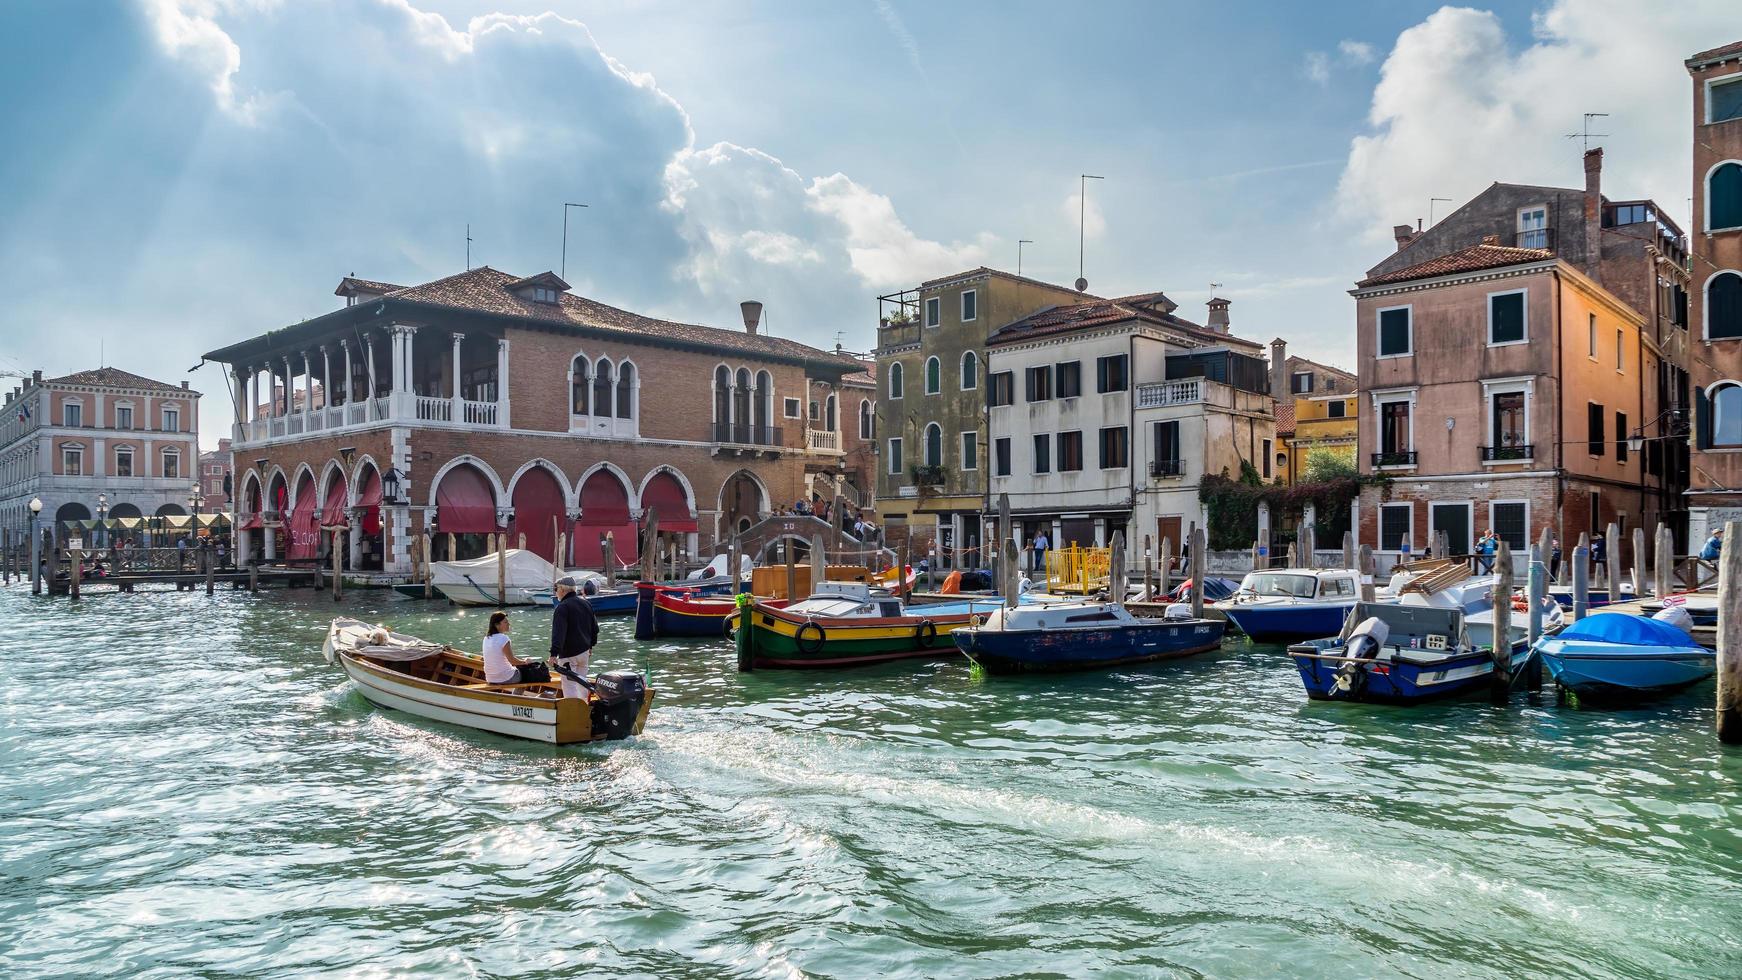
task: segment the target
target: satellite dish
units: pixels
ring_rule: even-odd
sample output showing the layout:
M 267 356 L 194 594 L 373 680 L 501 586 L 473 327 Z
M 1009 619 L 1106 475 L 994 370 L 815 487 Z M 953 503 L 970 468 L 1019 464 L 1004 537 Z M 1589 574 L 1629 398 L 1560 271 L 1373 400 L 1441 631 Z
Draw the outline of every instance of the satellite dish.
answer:
M 1085 292 L 1088 284 L 1086 278 L 1079 277 L 1075 282 L 1075 287 L 1078 292 Z

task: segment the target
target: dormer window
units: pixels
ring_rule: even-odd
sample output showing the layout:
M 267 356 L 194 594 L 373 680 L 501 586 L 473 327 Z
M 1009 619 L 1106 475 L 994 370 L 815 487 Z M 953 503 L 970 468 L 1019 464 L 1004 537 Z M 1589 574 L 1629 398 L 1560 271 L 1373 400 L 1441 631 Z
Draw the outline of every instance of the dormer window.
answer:
M 536 302 L 553 303 L 557 302 L 557 291 L 551 288 L 542 286 L 535 286 L 532 290 L 532 294 L 531 298 Z
M 547 271 L 539 274 L 507 283 L 505 287 L 509 292 L 523 299 L 538 303 L 559 304 L 561 295 L 570 288 L 568 284 L 553 272 Z

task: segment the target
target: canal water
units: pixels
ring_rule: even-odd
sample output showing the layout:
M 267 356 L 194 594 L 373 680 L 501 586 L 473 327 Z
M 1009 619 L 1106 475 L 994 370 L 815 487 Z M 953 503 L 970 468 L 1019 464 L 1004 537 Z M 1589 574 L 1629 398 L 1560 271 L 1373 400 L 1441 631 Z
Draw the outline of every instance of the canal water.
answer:
M 829 673 L 738 673 L 726 642 L 633 644 L 627 620 L 609 621 L 595 665 L 647 668 L 660 695 L 645 736 L 628 743 L 557 750 L 373 710 L 318 653 L 335 610 L 475 649 L 485 615 L 379 593 L 352 594 L 342 605 L 309 593 L 88 595 L 80 605 L 31 598 L 16 586 L 0 592 L 0 975 L 167 976 L 224 974 L 789 976 L 1735 976 L 1742 971 L 1742 753 L 1715 744 L 1709 684 L 1644 711 L 1575 710 L 1519 698 L 1506 710 L 1475 700 L 1404 709 L 1308 703 L 1280 649 L 1237 644 L 1185 663 L 1046 679 L 984 678 L 956 659 Z M 547 613 L 514 614 L 519 652 L 538 651 L 548 636 Z

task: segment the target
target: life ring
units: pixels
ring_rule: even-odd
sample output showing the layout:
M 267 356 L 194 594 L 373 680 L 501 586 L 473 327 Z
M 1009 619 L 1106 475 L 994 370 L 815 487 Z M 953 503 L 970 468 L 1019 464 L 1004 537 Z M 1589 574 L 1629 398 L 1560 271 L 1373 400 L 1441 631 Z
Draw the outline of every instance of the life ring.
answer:
M 819 653 L 824 645 L 826 638 L 826 633 L 823 627 L 814 621 L 807 621 L 799 627 L 795 635 L 795 642 L 798 649 L 808 655 Z M 806 638 L 810 631 L 814 631 L 814 638 Z
M 938 632 L 936 626 L 930 619 L 922 621 L 916 629 L 915 638 L 917 646 L 922 649 L 928 649 L 932 647 Z
M 737 610 L 722 617 L 722 636 L 728 639 L 733 638 L 735 631 L 735 624 L 738 617 Z
M 1514 597 L 1511 603 L 1511 607 L 1514 611 L 1525 612 L 1529 611 L 1529 605 L 1526 599 L 1519 597 Z

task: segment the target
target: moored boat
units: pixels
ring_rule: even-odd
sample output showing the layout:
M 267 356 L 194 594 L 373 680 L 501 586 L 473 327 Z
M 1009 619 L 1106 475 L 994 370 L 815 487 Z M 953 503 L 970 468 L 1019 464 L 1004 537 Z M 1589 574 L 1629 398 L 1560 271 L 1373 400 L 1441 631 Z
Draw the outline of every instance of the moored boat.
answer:
M 1406 704 L 1447 697 L 1491 686 L 1495 667 L 1491 652 L 1469 643 L 1460 609 L 1378 603 L 1357 603 L 1346 627 L 1332 637 L 1292 645 L 1287 649 L 1296 665 L 1309 698 L 1316 699 Z M 1531 650 L 1515 644 L 1509 655 L 1512 676 L 1516 678 L 1531 655 Z
M 499 556 L 494 552 L 475 559 L 431 562 L 430 567 L 431 580 L 436 589 L 457 606 L 496 606 L 538 604 L 540 593 L 548 594 L 555 580 L 565 574 L 602 584 L 604 580 L 598 573 L 584 571 L 558 572 L 554 565 L 531 551 L 523 549 L 508 549 Z M 505 588 L 498 589 L 499 575 Z
M 1170 616 L 1162 618 L 1135 617 L 1121 602 L 1063 602 L 1012 608 L 1001 607 L 988 614 L 981 625 L 959 628 L 951 634 L 958 648 L 988 672 L 1003 673 L 1101 668 L 1187 656 L 1219 648 L 1226 621 L 1178 615 L 1178 607 L 1170 607 Z
M 1635 699 L 1677 691 L 1714 676 L 1716 665 L 1715 653 L 1698 645 L 1685 630 L 1663 620 L 1617 612 L 1594 614 L 1538 641 L 1535 648 L 1558 686 L 1587 697 L 1616 700 Z
M 1248 573 L 1233 596 L 1214 604 L 1214 608 L 1223 613 L 1235 627 L 1256 642 L 1287 642 L 1335 636 L 1360 596 L 1360 577 L 1356 571 L 1345 569 L 1294 568 Z
M 730 621 L 737 609 L 730 579 L 718 579 L 688 584 L 640 582 L 634 586 L 635 639 L 642 640 L 664 637 L 725 637 L 730 635 Z
M 844 667 L 915 658 L 960 655 L 948 634 L 971 624 L 977 615 L 969 608 L 958 611 L 955 602 L 942 609 L 928 607 L 921 613 L 908 611 L 897 596 L 875 594 L 865 582 L 826 582 L 810 597 L 782 606 L 742 595 L 737 630 L 739 669 Z M 989 610 L 991 601 L 981 607 Z
M 328 660 L 339 664 L 363 696 L 373 704 L 428 719 L 557 745 L 621 739 L 643 732 L 655 693 L 641 674 L 630 671 L 611 671 L 589 679 L 591 690 L 586 699 L 563 697 L 560 683 L 492 685 L 485 682 L 482 658 L 352 619 L 333 619 L 322 651 Z

